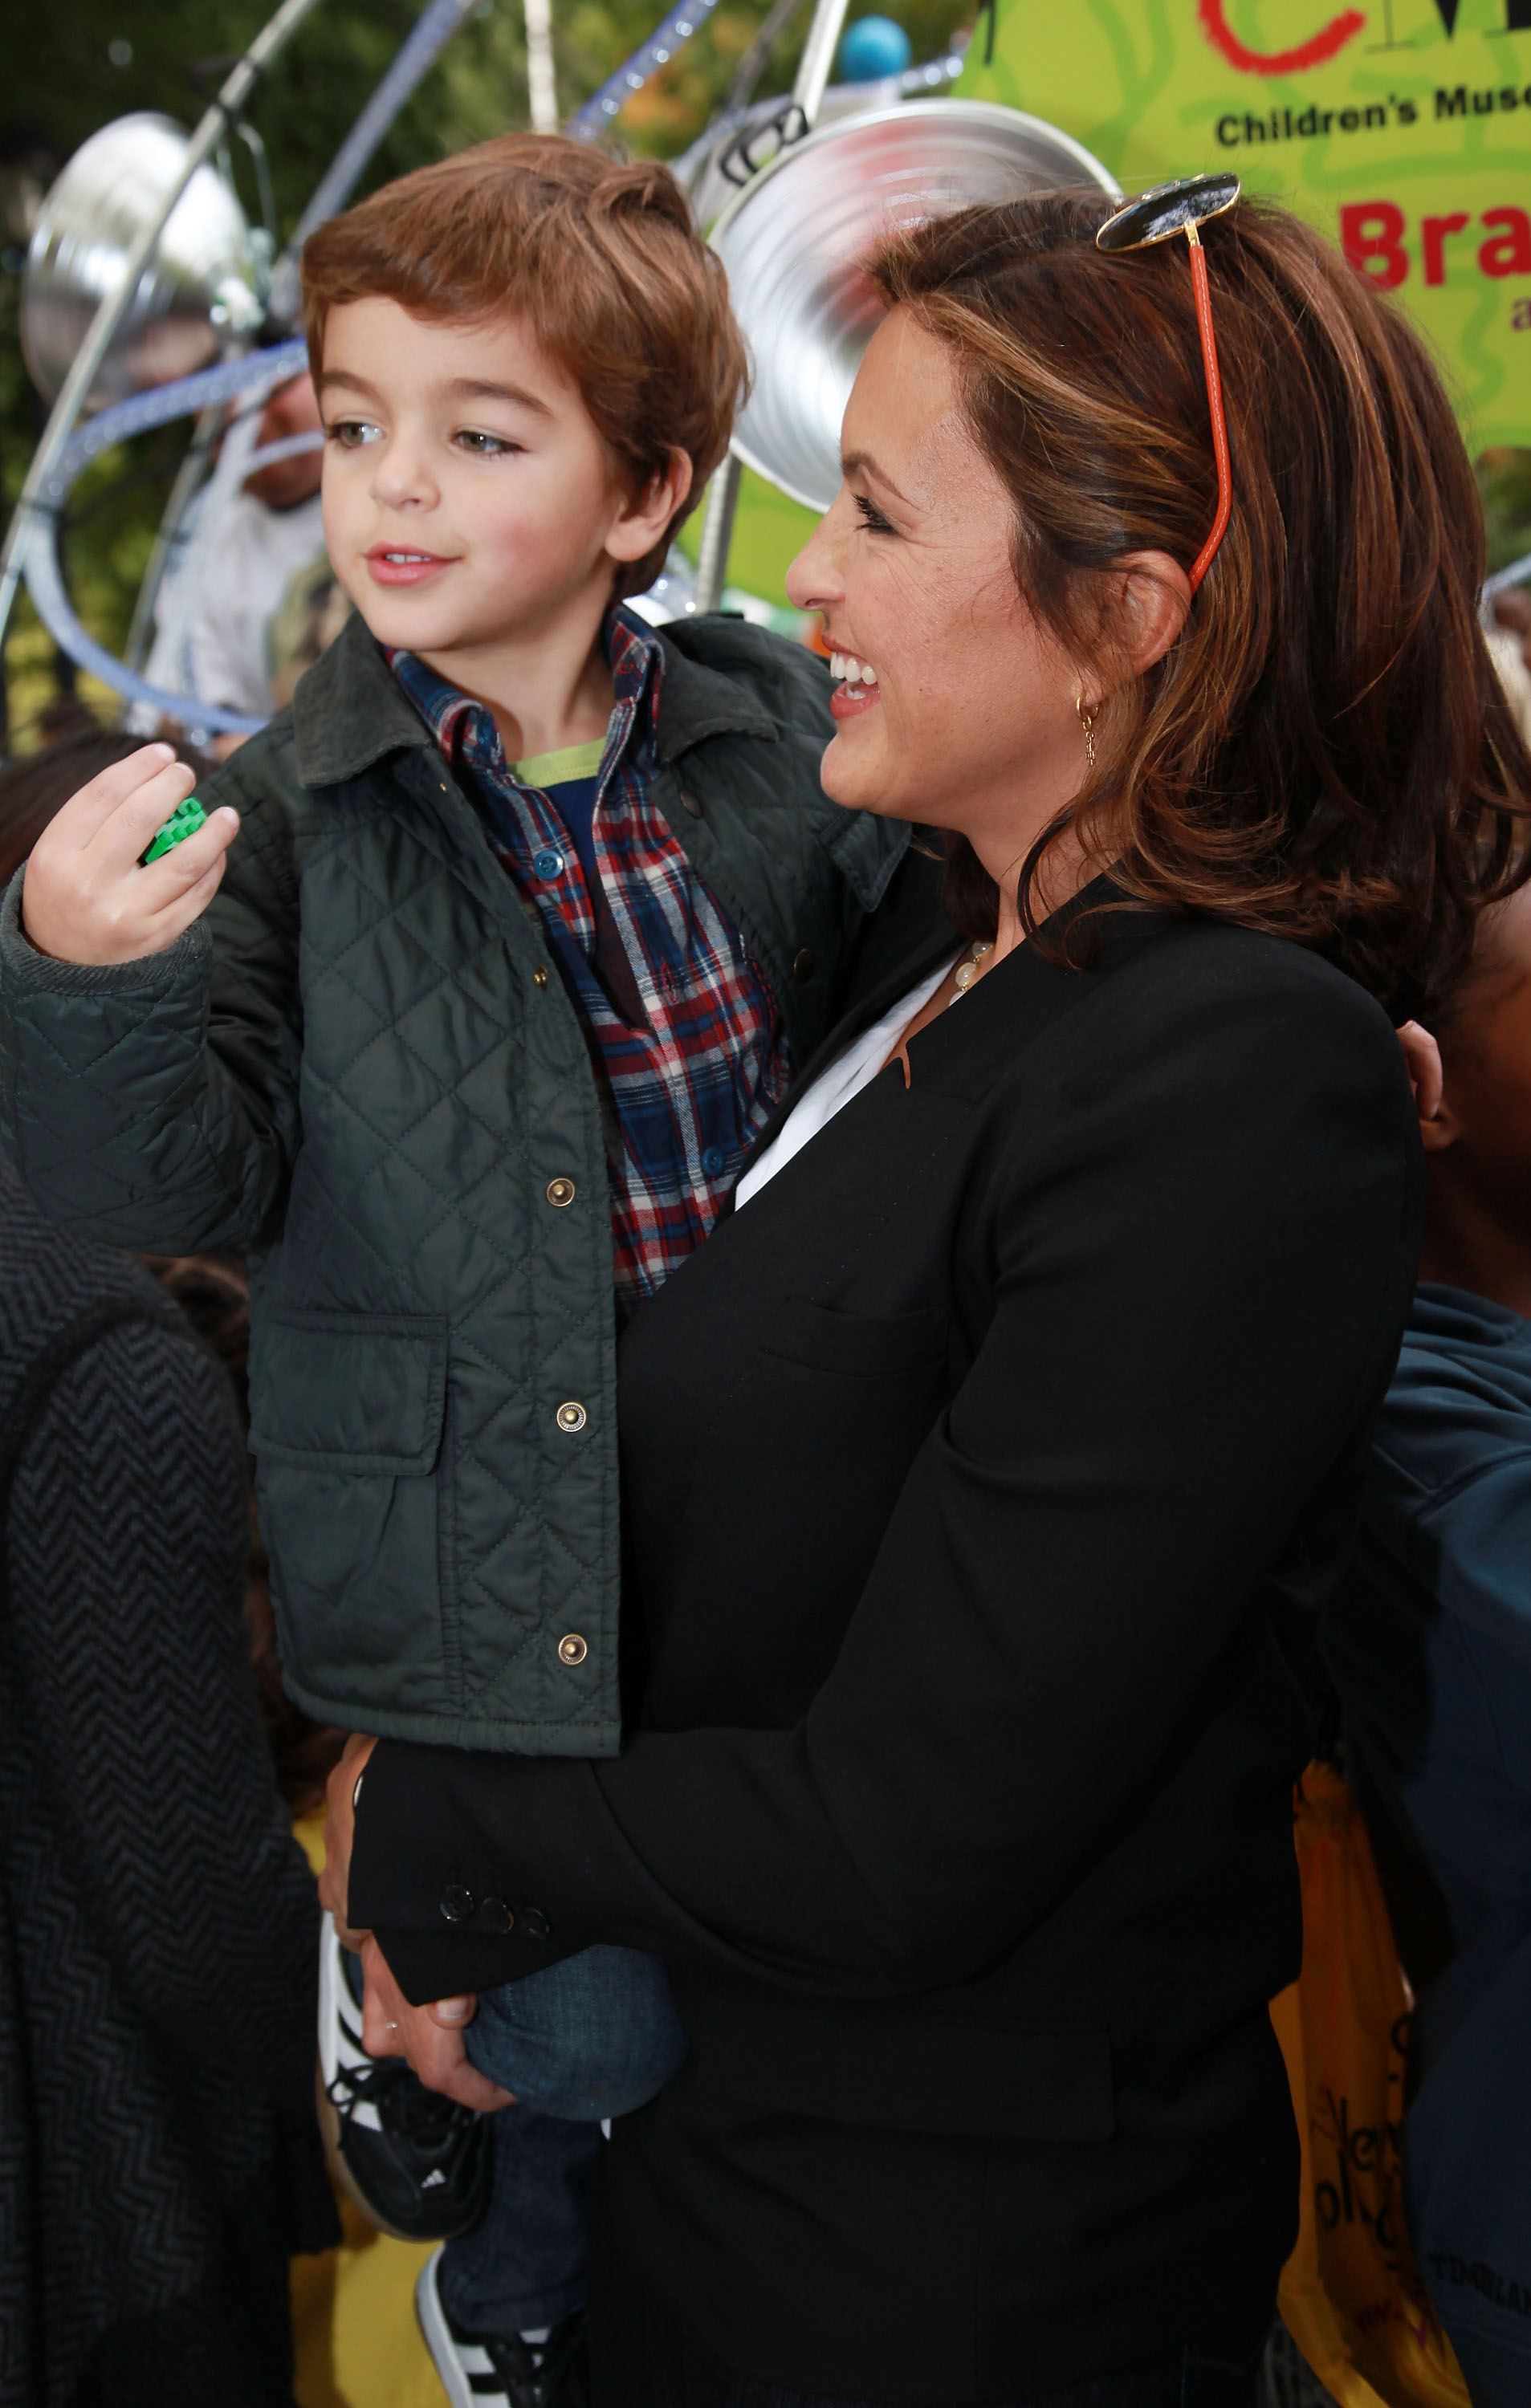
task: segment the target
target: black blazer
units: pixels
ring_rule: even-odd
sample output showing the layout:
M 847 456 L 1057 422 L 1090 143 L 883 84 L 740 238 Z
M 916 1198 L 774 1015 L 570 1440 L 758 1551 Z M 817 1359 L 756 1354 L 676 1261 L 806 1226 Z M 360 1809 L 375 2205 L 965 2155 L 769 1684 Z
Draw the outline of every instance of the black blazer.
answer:
M 457 1986 L 440 1897 L 451 1882 L 546 1918 L 556 1948 L 596 1939 L 662 1951 L 694 2049 L 671 2088 L 616 2128 L 608 2174 L 616 2241 L 639 2272 L 729 2366 L 817 2394 L 884 2401 L 1014 2401 L 1154 2357 L 1230 2320 L 1259 2328 L 1296 2228 L 1298 2149 L 1267 2000 L 1298 1971 L 1301 1925 L 1289 1810 L 1311 1733 L 1293 1662 L 1349 1545 L 1370 1427 L 1399 1348 L 1416 1260 L 1420 1156 L 1407 1078 L 1386 1018 L 1355 984 L 1297 946 L 1201 922 L 1112 913 L 1092 968 L 1071 971 L 1022 947 L 912 1043 L 913 1085 L 890 1067 L 675 1275 L 627 1332 L 619 1388 L 629 1548 L 650 1651 L 633 1739 L 617 1763 L 516 1760 L 382 1744 L 364 1785 L 351 1910 L 414 1964 L 417 1995 Z M 855 1015 L 865 1025 L 914 976 L 914 964 Z

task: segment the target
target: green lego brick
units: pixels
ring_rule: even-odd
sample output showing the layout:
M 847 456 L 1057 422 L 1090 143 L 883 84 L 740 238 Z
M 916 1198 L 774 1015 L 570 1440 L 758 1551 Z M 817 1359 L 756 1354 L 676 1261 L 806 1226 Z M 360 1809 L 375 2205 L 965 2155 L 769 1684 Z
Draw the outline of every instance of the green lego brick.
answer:
M 206 824 L 207 813 L 194 794 L 184 799 L 160 829 L 140 859 L 143 865 L 147 866 L 193 835 Z

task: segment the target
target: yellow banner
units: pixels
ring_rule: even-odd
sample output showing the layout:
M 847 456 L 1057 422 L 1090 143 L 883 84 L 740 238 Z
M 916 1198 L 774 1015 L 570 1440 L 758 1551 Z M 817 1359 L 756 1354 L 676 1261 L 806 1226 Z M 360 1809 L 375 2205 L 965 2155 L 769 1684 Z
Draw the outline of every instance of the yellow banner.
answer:
M 1531 0 L 1371 0 L 1336 8 L 1333 0 L 992 0 L 979 18 L 959 92 L 1023 108 L 1080 138 L 1130 191 L 1184 174 L 1235 168 L 1250 190 L 1283 199 L 1340 242 L 1357 268 L 1397 297 L 1433 341 L 1473 449 L 1531 442 Z

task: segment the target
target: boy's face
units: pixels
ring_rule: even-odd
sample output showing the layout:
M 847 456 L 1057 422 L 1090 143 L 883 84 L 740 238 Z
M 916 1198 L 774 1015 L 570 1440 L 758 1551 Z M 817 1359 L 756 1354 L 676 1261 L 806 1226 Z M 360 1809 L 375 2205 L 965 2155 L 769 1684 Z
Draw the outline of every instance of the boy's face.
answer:
M 640 558 L 657 538 L 645 514 L 618 486 L 578 389 L 518 320 L 505 319 L 467 326 L 417 318 L 391 300 L 369 298 L 333 308 L 326 323 L 319 396 L 325 428 L 323 510 L 326 545 L 335 572 L 371 631 L 385 645 L 408 648 L 471 683 L 472 657 L 546 628 L 568 609 L 608 601 L 617 562 Z

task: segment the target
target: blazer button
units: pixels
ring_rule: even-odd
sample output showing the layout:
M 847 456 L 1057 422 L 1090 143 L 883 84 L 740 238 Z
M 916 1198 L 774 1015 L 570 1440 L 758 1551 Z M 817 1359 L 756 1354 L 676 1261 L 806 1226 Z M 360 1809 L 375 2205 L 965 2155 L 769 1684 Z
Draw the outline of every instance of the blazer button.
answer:
M 532 984 L 539 990 L 546 989 L 548 982 L 548 971 L 545 966 L 539 965 L 532 971 Z
M 576 1667 L 585 1662 L 588 1653 L 587 1641 L 579 1633 L 569 1633 L 559 1640 L 557 1650 L 559 1659 L 567 1667 Z
M 497 1898 L 489 1897 L 480 1902 L 477 1920 L 482 1928 L 497 1934 L 508 1934 L 513 1929 L 516 1917 L 506 1902 Z
M 536 1940 L 545 1940 L 550 1936 L 551 1927 L 545 1915 L 534 1907 L 527 1907 L 520 1911 L 519 1922 L 523 1936 Z
M 581 1402 L 571 1400 L 560 1405 L 556 1411 L 556 1418 L 558 1428 L 567 1434 L 574 1434 L 584 1429 L 587 1421 L 586 1410 Z
M 454 1924 L 469 1920 L 474 1914 L 476 1902 L 472 1891 L 461 1884 L 449 1884 L 444 1888 L 440 1899 L 440 1910 L 443 1917 Z
M 815 956 L 811 950 L 805 947 L 799 950 L 793 958 L 792 968 L 794 978 L 801 983 L 806 983 L 812 979 L 816 967 Z
M 547 1185 L 545 1192 L 547 1201 L 556 1208 L 562 1209 L 571 1204 L 577 1192 L 575 1182 L 567 1177 L 559 1176 L 552 1180 Z

